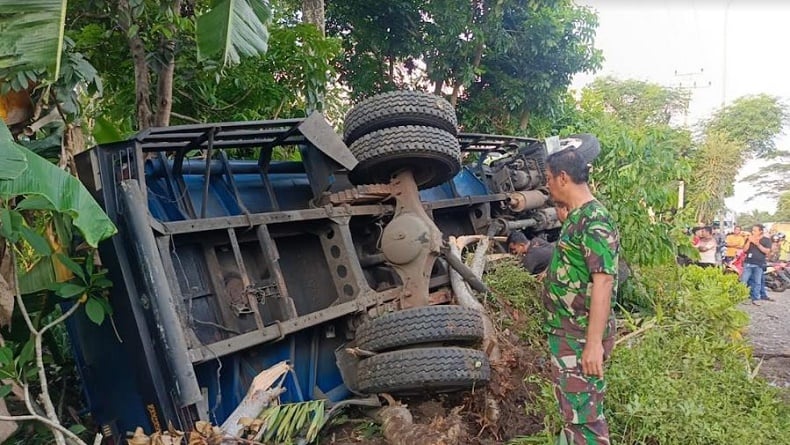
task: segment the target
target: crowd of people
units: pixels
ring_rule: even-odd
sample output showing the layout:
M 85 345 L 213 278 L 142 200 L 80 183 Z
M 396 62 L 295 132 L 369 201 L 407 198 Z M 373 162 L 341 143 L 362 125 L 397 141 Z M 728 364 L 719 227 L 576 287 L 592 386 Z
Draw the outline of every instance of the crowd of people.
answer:
M 770 237 L 765 234 L 765 225 L 755 224 L 747 231 L 743 231 L 740 226 L 735 226 L 731 232 L 724 234 L 720 229 L 707 226 L 697 227 L 693 232 L 692 243 L 699 253 L 699 260 L 695 263 L 702 267 L 722 267 L 740 274 L 740 280 L 749 287 L 751 304 L 759 305 L 761 301 L 774 301 L 768 296 L 765 275 L 769 263 L 790 261 L 790 242 L 783 233 L 774 233 Z

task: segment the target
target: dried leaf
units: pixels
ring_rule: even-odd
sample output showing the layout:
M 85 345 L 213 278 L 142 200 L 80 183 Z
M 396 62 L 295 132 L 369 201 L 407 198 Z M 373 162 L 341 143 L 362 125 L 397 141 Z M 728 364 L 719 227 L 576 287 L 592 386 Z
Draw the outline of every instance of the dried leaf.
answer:
M 5 240 L 0 239 L 0 243 L 2 243 L 2 247 L 0 247 L 0 326 L 9 326 L 11 321 L 11 316 L 13 311 L 16 293 L 14 283 L 13 271 L 14 272 L 9 249 L 5 248 Z
M 131 439 L 127 439 L 127 445 L 150 445 L 151 441 L 150 437 L 146 435 L 141 427 L 137 427 L 133 436 Z

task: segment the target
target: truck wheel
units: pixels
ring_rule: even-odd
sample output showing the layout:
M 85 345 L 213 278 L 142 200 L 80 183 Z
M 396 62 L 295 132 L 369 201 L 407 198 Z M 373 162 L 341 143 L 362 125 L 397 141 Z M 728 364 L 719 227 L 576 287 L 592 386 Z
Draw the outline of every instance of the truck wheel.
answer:
M 586 163 L 592 163 L 600 153 L 601 149 L 599 140 L 594 135 L 588 134 L 576 134 L 560 139 L 560 144 L 561 150 L 568 148 L 574 148 L 578 154 L 588 162 Z
M 352 108 L 346 116 L 344 122 L 344 141 L 349 145 L 367 134 L 380 129 L 408 125 L 419 125 L 438 128 L 457 136 L 457 118 L 453 106 L 446 100 L 438 96 L 426 93 L 414 91 L 394 91 L 371 97 Z
M 461 169 L 460 145 L 456 137 L 446 131 L 435 128 L 422 126 L 402 126 L 378 130 L 368 134 L 353 143 L 349 148 L 360 163 L 350 173 L 349 178 L 353 184 L 380 183 L 389 183 L 393 174 L 401 170 L 411 170 L 420 189 L 429 188 L 446 182 L 454 177 Z
M 419 307 L 388 313 L 360 325 L 356 332 L 356 344 L 360 349 L 377 352 L 426 343 L 474 343 L 482 340 L 484 332 L 482 315 L 474 309 L 453 305 Z
M 485 385 L 490 379 L 490 366 L 487 356 L 482 351 L 453 347 L 407 349 L 383 353 L 362 360 L 358 366 L 357 383 L 360 391 L 366 393 L 398 393 L 405 394 L 429 391 L 447 392 L 468 389 Z

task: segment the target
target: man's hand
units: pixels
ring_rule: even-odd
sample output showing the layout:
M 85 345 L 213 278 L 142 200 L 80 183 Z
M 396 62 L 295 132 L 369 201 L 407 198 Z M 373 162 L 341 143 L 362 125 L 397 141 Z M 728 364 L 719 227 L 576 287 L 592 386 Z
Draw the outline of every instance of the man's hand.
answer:
M 603 369 L 604 353 L 604 349 L 601 342 L 587 342 L 582 353 L 582 359 L 581 361 L 583 374 L 589 376 L 596 376 L 600 378 L 604 377 Z

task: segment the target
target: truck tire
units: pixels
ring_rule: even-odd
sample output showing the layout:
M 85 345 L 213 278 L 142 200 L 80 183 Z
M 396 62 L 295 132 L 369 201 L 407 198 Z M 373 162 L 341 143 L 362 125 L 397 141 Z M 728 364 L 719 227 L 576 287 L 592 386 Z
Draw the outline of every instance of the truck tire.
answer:
M 374 96 L 353 107 L 346 116 L 344 120 L 344 141 L 349 145 L 367 134 L 380 129 L 408 125 L 419 125 L 438 128 L 457 136 L 457 118 L 453 106 L 446 100 L 438 96 L 426 93 L 414 91 L 394 91 Z
M 408 394 L 421 393 L 426 391 L 445 392 L 468 389 L 485 385 L 490 379 L 490 365 L 486 354 L 479 350 L 451 347 L 407 349 L 383 353 L 362 360 L 359 364 L 357 377 L 358 389 L 364 393 L 393 393 Z
M 350 181 L 355 184 L 378 183 L 389 183 L 393 174 L 401 170 L 412 170 L 419 189 L 430 188 L 448 181 L 460 171 L 461 165 L 460 145 L 456 137 L 444 130 L 422 126 L 403 126 L 378 130 L 368 134 L 353 143 L 349 148 L 360 163 L 349 174 Z
M 420 307 L 391 312 L 366 322 L 359 326 L 356 332 L 356 344 L 360 349 L 378 352 L 427 343 L 474 343 L 482 340 L 484 332 L 482 315 L 477 311 L 470 308 L 454 305 Z
M 588 134 L 574 134 L 560 140 L 560 150 L 563 150 L 567 148 L 574 148 L 579 155 L 586 160 L 588 164 L 592 163 L 600 153 L 601 149 L 599 140 L 594 135 Z

